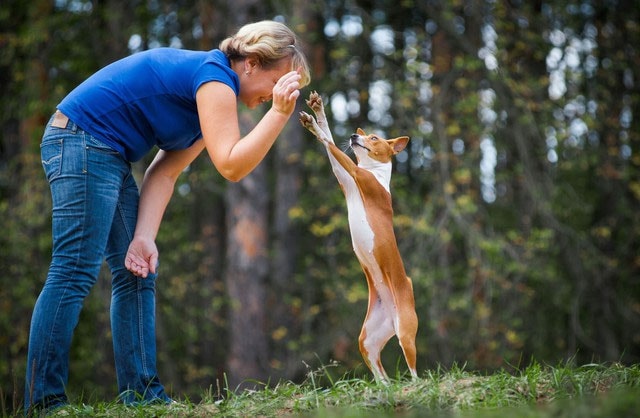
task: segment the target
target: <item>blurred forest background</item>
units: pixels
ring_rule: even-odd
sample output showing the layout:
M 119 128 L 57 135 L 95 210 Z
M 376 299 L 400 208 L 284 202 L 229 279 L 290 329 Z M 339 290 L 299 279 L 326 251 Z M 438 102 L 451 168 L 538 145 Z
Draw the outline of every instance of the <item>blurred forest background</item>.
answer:
M 278 19 L 297 31 L 313 67 L 313 80 L 303 97 L 313 89 L 323 94 L 335 137 L 345 139 L 358 127 L 387 136 L 411 135 L 410 147 L 397 157 L 392 185 L 397 236 L 408 273 L 413 279 L 420 324 L 418 343 L 420 370 L 459 363 L 480 370 L 519 366 L 529 362 L 639 362 L 640 354 L 640 6 L 636 1 L 612 0 L 318 0 L 2 0 L 0 11 L 0 380 L 2 400 L 21 398 L 31 309 L 44 281 L 50 256 L 50 195 L 40 163 L 39 142 L 43 127 L 61 98 L 94 71 L 121 57 L 159 46 L 209 50 L 244 23 L 264 19 Z M 356 345 L 367 302 L 367 285 L 350 244 L 344 200 L 321 145 L 293 118 L 261 167 L 237 185 L 225 182 L 203 154 L 180 178 L 157 239 L 162 257 L 158 290 L 158 354 L 161 378 L 174 395 L 195 398 L 225 378 L 233 388 L 246 379 L 275 383 L 281 379 L 302 380 L 309 369 L 332 364 L 338 373 L 367 374 Z M 109 324 L 110 278 L 106 268 L 85 304 L 71 354 L 70 393 L 112 400 L 116 392 Z M 395 338 L 384 352 L 387 369 L 405 373 Z M 266 109 L 252 112 L 240 108 L 243 130 L 249 130 Z M 140 177 L 152 156 L 134 166 Z

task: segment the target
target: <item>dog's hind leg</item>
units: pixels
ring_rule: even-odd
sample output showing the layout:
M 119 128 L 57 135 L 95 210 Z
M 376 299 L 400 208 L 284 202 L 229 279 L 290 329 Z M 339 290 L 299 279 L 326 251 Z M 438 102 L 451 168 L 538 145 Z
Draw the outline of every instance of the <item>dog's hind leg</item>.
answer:
M 396 285 L 394 291 L 394 315 L 396 334 L 412 377 L 417 379 L 416 362 L 416 345 L 415 341 L 418 327 L 418 319 L 415 306 L 413 290 L 413 286 L 410 278 L 406 277 L 405 280 L 400 280 Z
M 376 381 L 381 382 L 388 382 L 388 377 L 381 362 L 381 353 L 384 347 L 389 340 L 395 333 L 392 318 L 386 311 L 375 290 L 370 296 L 369 306 L 359 339 L 359 347 L 362 355 L 373 374 Z
M 400 306 L 397 309 L 398 320 L 397 321 L 397 332 L 396 334 L 400 345 L 403 351 L 404 356 L 411 375 L 414 379 L 418 377 L 416 367 L 416 345 L 415 340 L 417 332 L 417 316 L 414 308 L 404 308 Z
M 388 377 L 381 362 L 381 352 L 388 341 L 395 333 L 394 322 L 394 317 L 391 312 L 387 311 L 368 269 L 362 265 L 367 281 L 369 292 L 369 299 L 367 312 L 359 338 L 359 349 L 367 365 L 372 372 L 376 381 L 381 382 L 388 382 Z

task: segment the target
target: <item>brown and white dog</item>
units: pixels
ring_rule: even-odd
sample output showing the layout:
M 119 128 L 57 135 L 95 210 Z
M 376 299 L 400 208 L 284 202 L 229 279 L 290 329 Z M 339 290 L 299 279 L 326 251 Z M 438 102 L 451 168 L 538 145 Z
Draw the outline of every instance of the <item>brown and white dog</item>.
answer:
M 325 147 L 334 173 L 346 197 L 349 226 L 354 250 L 367 279 L 369 294 L 368 310 L 359 338 L 359 347 L 362 355 L 377 381 L 389 381 L 381 361 L 381 351 L 393 335 L 397 336 L 412 377 L 417 377 L 416 366 L 416 348 L 415 341 L 418 324 L 411 279 L 407 277 L 394 234 L 392 201 L 389 186 L 392 169 L 391 157 L 405 148 L 409 140 L 406 136 L 388 140 L 382 139 L 375 135 L 368 135 L 361 129 L 351 136 L 350 144 L 357 158 L 357 164 L 335 145 L 327 121 L 322 100 L 316 92 L 312 92 L 307 103 L 314 112 L 318 121 L 305 112 L 300 112 L 300 121 L 304 127 L 314 134 Z

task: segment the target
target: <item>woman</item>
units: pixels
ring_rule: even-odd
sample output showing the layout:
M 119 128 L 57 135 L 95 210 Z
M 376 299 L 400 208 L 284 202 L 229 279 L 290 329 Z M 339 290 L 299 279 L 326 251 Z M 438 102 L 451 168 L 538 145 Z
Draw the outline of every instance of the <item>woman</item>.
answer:
M 247 25 L 221 43 L 219 49 L 207 52 L 160 48 L 132 55 L 103 68 L 85 81 L 64 98 L 46 128 L 41 145 L 42 162 L 52 193 L 53 256 L 46 281 L 35 305 L 31 325 L 26 381 L 25 408 L 54 408 L 67 403 L 68 359 L 73 330 L 77 324 L 83 301 L 97 279 L 102 261 L 105 257 L 112 273 L 111 321 L 116 369 L 120 398 L 124 403 L 171 402 L 157 376 L 155 337 L 155 285 L 158 256 L 155 238 L 178 176 L 204 148 L 217 170 L 229 181 L 238 181 L 248 174 L 261 162 L 292 114 L 300 89 L 310 82 L 309 69 L 294 35 L 285 25 L 270 20 Z M 238 101 L 251 108 L 272 100 L 271 107 L 251 132 L 241 139 L 237 113 Z M 139 193 L 131 172 L 131 163 L 140 159 L 156 145 L 160 150 L 146 171 Z

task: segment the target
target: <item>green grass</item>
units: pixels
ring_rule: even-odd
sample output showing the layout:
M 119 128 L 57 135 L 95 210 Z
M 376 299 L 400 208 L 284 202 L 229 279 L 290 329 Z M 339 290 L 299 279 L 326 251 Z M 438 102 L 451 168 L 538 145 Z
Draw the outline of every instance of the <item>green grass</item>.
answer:
M 204 417 L 214 416 L 235 417 L 261 417 L 296 416 L 313 418 L 364 417 L 449 417 L 472 418 L 495 417 L 555 418 L 574 417 L 640 417 L 640 365 L 631 366 L 594 364 L 577 367 L 566 366 L 552 367 L 534 363 L 522 371 L 499 371 L 489 375 L 467 371 L 455 366 L 449 370 L 439 369 L 425 372 L 419 380 L 397 379 L 386 385 L 379 385 L 371 381 L 345 376 L 339 379 L 333 378 L 327 366 L 310 373 L 303 385 L 287 382 L 274 385 L 262 385 L 260 390 L 236 392 L 227 389 L 221 394 L 213 390 L 205 391 L 202 402 L 196 403 L 183 400 L 178 405 L 166 406 L 126 407 L 117 403 L 73 404 L 58 411 L 62 416 L 79 417 Z

